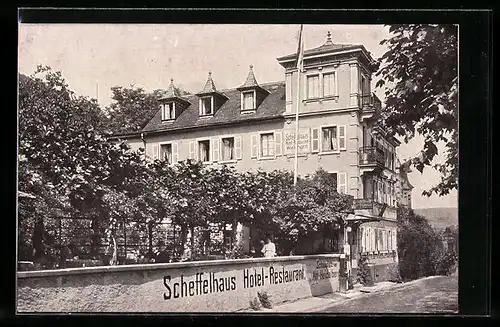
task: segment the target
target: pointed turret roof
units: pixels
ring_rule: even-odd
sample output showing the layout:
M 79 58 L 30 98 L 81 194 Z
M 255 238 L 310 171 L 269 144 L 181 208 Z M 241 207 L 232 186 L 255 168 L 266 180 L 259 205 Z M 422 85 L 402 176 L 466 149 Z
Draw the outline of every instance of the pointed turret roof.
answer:
M 197 95 L 200 96 L 211 94 L 216 94 L 220 96 L 220 97 L 227 98 L 225 95 L 218 91 L 217 90 L 214 82 L 212 78 L 212 74 L 213 73 L 209 72 L 208 78 L 206 83 L 202 91 L 198 92 Z
M 249 73 L 245 82 L 242 86 L 238 87 L 237 90 L 242 91 L 252 89 L 258 89 L 264 92 L 268 92 L 266 90 L 261 87 L 258 83 L 254 74 L 253 67 L 253 65 L 250 65 Z
M 202 91 L 197 94 L 202 94 L 217 93 L 217 90 L 211 75 L 213 73 L 209 72 L 208 78 L 206 83 Z
M 176 89 L 174 85 L 173 78 L 171 78 L 171 82 L 169 87 L 167 91 L 164 96 L 164 98 L 172 98 L 181 97 L 181 95 L 177 89 Z
M 239 88 L 247 88 L 260 87 L 255 77 L 253 70 L 253 65 L 250 65 L 250 69 L 246 80 L 245 83 Z
M 181 102 L 189 103 L 181 94 L 178 90 L 179 89 L 175 88 L 174 82 L 173 78 L 171 78 L 171 82 L 168 89 L 167 90 L 160 100 L 177 100 Z

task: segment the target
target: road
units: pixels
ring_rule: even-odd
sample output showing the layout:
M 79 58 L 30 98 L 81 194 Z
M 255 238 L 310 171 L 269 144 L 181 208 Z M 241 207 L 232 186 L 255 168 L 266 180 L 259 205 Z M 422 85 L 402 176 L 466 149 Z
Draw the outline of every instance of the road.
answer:
M 396 288 L 369 294 L 365 296 L 335 304 L 320 311 L 327 313 L 449 313 L 458 313 L 458 276 L 439 276 L 420 280 Z

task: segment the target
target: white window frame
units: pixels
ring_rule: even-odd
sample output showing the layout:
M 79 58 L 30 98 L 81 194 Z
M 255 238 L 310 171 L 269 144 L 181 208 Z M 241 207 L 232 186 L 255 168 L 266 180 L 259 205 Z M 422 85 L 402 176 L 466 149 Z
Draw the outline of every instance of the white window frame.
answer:
M 167 142 L 160 142 L 158 145 L 158 154 L 159 160 L 164 160 L 161 156 L 161 150 L 162 146 L 169 145 L 170 145 L 171 149 L 171 153 L 172 159 L 169 165 L 173 165 L 174 164 L 173 157 L 174 159 L 173 144 L 172 140 Z
M 320 73 L 321 85 L 321 97 L 326 99 L 339 97 L 338 96 L 338 85 L 337 70 L 328 70 Z M 328 75 L 329 74 L 333 74 L 334 76 L 334 78 L 333 78 L 335 86 L 333 95 L 325 95 L 324 92 L 324 75 Z
M 319 154 L 339 154 L 341 150 L 340 151 L 339 132 L 339 126 L 341 125 L 333 124 L 327 124 L 329 125 L 324 125 L 320 126 L 319 131 Z M 337 136 L 336 134 L 337 142 L 337 150 L 333 150 L 325 151 L 323 149 L 323 129 L 326 128 L 333 128 L 331 127 L 335 127 L 337 131 Z
M 204 164 L 209 164 L 213 163 L 212 158 L 213 157 L 211 152 L 212 150 L 212 143 L 211 138 L 207 137 L 203 137 L 205 138 L 200 138 L 196 139 L 195 148 L 196 159 Z M 209 157 L 207 158 L 210 160 L 206 161 L 201 161 L 200 155 L 199 150 L 200 152 L 200 148 L 199 143 L 204 141 L 208 141 L 209 145 L 209 149 L 208 153 Z
M 163 103 L 161 105 L 161 117 L 162 121 L 168 121 L 175 120 L 176 112 L 176 107 L 175 102 L 171 101 L 173 102 L 169 102 Z M 168 106 L 168 105 L 172 104 L 173 108 L 173 117 L 170 116 L 170 112 Z M 167 114 L 168 112 L 168 116 Z
M 257 108 L 256 101 L 256 91 L 254 90 L 251 90 L 247 91 L 242 91 L 241 94 L 241 111 L 246 112 L 251 112 L 256 111 L 256 106 Z M 249 94 L 252 93 L 253 101 L 253 108 L 245 108 L 245 94 Z
M 258 151 L 257 155 L 257 159 L 260 160 L 272 160 L 276 159 L 275 138 L 275 130 L 270 130 L 268 131 L 262 131 L 258 132 L 258 137 L 257 144 L 258 146 L 257 151 Z M 273 152 L 273 156 L 262 156 L 262 148 L 261 150 L 262 136 L 262 135 L 266 134 L 272 134 L 273 136 L 273 145 L 274 149 Z
M 305 75 L 306 83 L 306 89 L 305 96 L 306 100 L 312 100 L 310 101 L 321 99 L 322 95 L 322 82 L 321 73 L 317 72 L 319 73 L 313 73 L 307 74 Z M 316 97 L 309 97 L 309 78 L 313 78 L 311 77 L 318 77 L 318 96 Z
M 210 117 L 214 115 L 214 97 L 212 96 L 201 96 L 199 100 L 199 115 L 202 117 Z M 211 107 L 211 113 L 209 114 L 206 113 L 206 109 L 203 104 L 205 99 L 210 99 Z
M 218 162 L 222 164 L 235 163 L 239 160 L 237 159 L 236 158 L 236 153 L 235 149 L 236 141 L 236 136 L 231 134 L 232 135 L 222 135 L 220 138 L 219 149 L 220 151 L 219 156 L 219 160 Z M 233 153 L 234 159 L 226 160 L 223 159 L 223 139 L 229 139 L 227 138 L 232 138 L 233 140 Z

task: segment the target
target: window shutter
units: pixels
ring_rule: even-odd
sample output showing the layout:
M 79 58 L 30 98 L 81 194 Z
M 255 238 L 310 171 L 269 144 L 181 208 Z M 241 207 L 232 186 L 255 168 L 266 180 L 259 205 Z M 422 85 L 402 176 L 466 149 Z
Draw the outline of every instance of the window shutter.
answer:
M 196 160 L 196 142 L 194 141 L 190 141 L 189 146 L 189 159 Z
M 202 104 L 202 100 L 200 97 L 199 102 L 199 115 L 201 116 L 203 113 L 202 108 L 203 102 Z
M 317 128 L 312 128 L 311 131 L 311 150 L 312 153 L 316 153 L 319 152 L 319 129 Z
M 154 144 L 153 147 L 153 159 L 155 160 L 159 159 L 159 147 L 161 147 L 157 144 Z
M 346 126 L 344 125 L 340 125 L 339 128 L 339 149 L 342 150 L 346 150 Z
M 234 140 L 234 151 L 235 157 L 237 160 L 241 160 L 242 158 L 242 137 L 235 137 Z
M 256 158 L 258 154 L 258 134 L 255 134 L 251 135 L 251 158 Z
M 337 192 L 347 194 L 347 173 L 338 173 L 337 176 Z
M 368 252 L 371 252 L 372 250 L 372 233 L 371 228 L 368 228 L 367 235 L 367 244 Z
M 277 156 L 281 156 L 283 151 L 282 150 L 282 132 L 276 132 L 274 133 L 275 143 L 275 155 Z
M 372 229 L 370 229 L 371 235 L 370 239 L 371 243 L 371 250 L 372 252 L 375 251 L 375 231 Z
M 212 160 L 210 161 L 218 161 L 219 159 L 220 145 L 219 147 L 220 141 L 220 139 L 216 138 L 215 138 L 211 140 Z
M 173 142 L 172 145 L 172 163 L 177 163 L 179 161 L 178 150 L 178 144 L 177 142 Z

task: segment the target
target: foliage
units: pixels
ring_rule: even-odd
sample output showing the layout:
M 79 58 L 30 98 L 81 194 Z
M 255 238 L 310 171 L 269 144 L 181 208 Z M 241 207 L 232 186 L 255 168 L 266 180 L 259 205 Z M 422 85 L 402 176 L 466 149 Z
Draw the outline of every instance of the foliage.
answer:
M 59 72 L 53 72 L 49 67 L 39 67 L 31 77 L 20 75 L 19 96 L 19 190 L 37 195 L 37 202 L 25 211 L 21 210 L 19 218 L 23 229 L 30 229 L 30 220 L 37 222 L 34 228 L 32 245 L 35 259 L 40 259 L 39 255 L 51 250 L 42 248 L 49 243 L 44 228 L 44 217 L 59 216 L 82 216 L 91 219 L 95 237 L 92 243 L 99 244 L 102 237 L 106 238 L 109 245 L 113 240 L 113 231 L 122 217 L 131 216 L 152 216 L 146 205 L 140 206 L 140 195 L 149 187 L 147 175 L 149 171 L 145 165 L 143 152 L 131 152 L 125 143 L 114 144 L 106 142 L 99 123 L 102 119 L 95 102 L 82 97 L 76 98 Z M 99 235 L 102 227 L 105 231 L 105 235 Z M 138 213 L 142 207 L 144 212 Z M 97 255 L 95 245 L 93 251 Z
M 373 277 L 370 271 L 370 269 L 368 265 L 368 258 L 366 255 L 362 255 L 359 259 L 358 264 L 357 281 L 363 285 L 365 286 L 369 286 L 373 285 L 374 281 L 372 277 Z
M 253 298 L 255 299 L 250 300 L 250 305 L 251 309 L 255 311 L 259 311 L 260 310 L 262 305 L 258 297 Z
M 203 241 L 197 236 L 201 231 L 216 227 L 221 231 L 228 225 L 232 225 L 233 241 L 231 257 L 243 257 L 243 249 L 236 236 L 238 223 L 276 235 L 283 243 L 277 246 L 288 251 L 303 236 L 340 221 L 351 208 L 353 198 L 336 193 L 335 181 L 324 171 L 300 179 L 294 187 L 292 173 L 283 171 L 241 173 L 229 166 L 211 167 L 189 160 L 172 166 L 164 161 L 147 159 L 143 148 L 134 152 L 124 142 L 107 142 L 104 125 L 108 123 L 94 100 L 75 96 L 59 72 L 53 72 L 49 67 L 40 67 L 31 77 L 20 75 L 19 96 L 19 190 L 36 195 L 36 200 L 21 200 L 19 208 L 19 246 L 21 258 L 53 265 L 71 256 L 88 254 L 87 260 L 109 258 L 112 265 L 118 262 L 118 247 L 126 231 L 128 239 L 138 240 L 145 235 L 149 239 L 146 256 L 152 255 L 161 231 L 154 228 L 166 218 L 180 228 L 181 239 L 173 257 L 196 258 L 207 254 L 199 252 Z M 145 100 L 140 90 L 135 96 L 127 90 L 117 89 L 115 93 L 118 102 L 130 105 Z M 100 247 L 103 243 L 107 247 L 103 254 Z M 81 236 L 86 236 L 88 240 L 81 240 Z
M 143 88 L 132 86 L 128 88 L 117 86 L 111 88 L 113 101 L 110 106 L 106 108 L 109 118 L 107 127 L 112 131 L 116 133 L 139 132 L 149 122 L 158 111 L 160 107 L 159 99 L 164 95 L 165 91 L 157 89 L 148 94 Z M 183 95 L 190 94 L 187 92 L 178 88 L 176 90 Z
M 438 233 L 432 229 L 425 218 L 416 214 L 410 209 L 401 206 L 398 210 L 398 250 L 400 273 L 403 280 L 410 280 L 438 274 L 437 269 L 439 263 L 442 259 L 443 247 L 442 240 Z
M 389 47 L 379 61 L 380 70 L 375 74 L 381 78 L 376 87 L 386 86 L 386 102 L 381 123 L 391 133 L 404 137 L 405 143 L 417 134 L 424 136 L 424 144 L 420 155 L 412 159 L 413 164 L 421 173 L 426 165 L 435 167 L 441 174 L 441 181 L 430 189 L 423 192 L 425 196 L 434 193 L 445 196 L 449 191 L 458 187 L 458 44 L 458 25 L 433 25 L 411 24 L 409 25 L 391 25 L 389 30 L 392 36 L 380 43 Z M 438 152 L 437 145 L 440 141 L 445 143 L 446 160 L 441 164 L 432 164 L 433 159 Z
M 263 291 L 263 292 L 257 292 L 259 300 L 262 305 L 262 307 L 269 309 L 272 309 L 273 306 L 271 301 L 270 297 L 267 292 Z
M 441 252 L 439 257 L 437 258 L 436 263 L 436 274 L 441 275 L 449 275 L 453 273 L 457 268 L 458 258 L 457 254 L 453 251 L 447 251 L 445 252 Z

